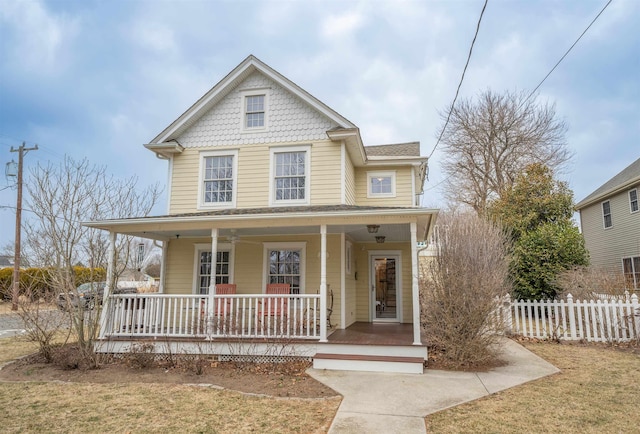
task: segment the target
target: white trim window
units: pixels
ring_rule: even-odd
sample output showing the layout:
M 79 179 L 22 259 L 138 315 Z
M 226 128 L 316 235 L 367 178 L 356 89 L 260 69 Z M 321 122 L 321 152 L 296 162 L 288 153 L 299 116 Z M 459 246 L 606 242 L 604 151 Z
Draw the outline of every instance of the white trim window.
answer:
M 253 90 L 242 91 L 241 94 L 242 131 L 246 132 L 257 131 L 264 131 L 268 126 L 268 113 L 267 109 L 269 96 L 268 89 L 257 89 Z
M 309 204 L 310 167 L 309 162 L 310 146 L 303 146 L 301 147 L 295 147 L 273 148 L 271 150 L 270 201 L 272 205 L 303 204 Z
M 233 251 L 229 246 L 219 245 L 219 250 L 217 251 L 215 269 L 213 269 L 211 247 L 209 244 L 197 244 L 195 253 L 194 294 L 208 294 L 213 271 L 216 284 L 229 283 L 233 282 Z
M 638 212 L 639 208 L 638 200 L 638 196 L 637 189 L 633 189 L 628 192 L 629 196 L 630 208 L 631 213 L 633 213 Z
M 228 150 L 226 151 L 209 151 L 201 152 L 200 157 L 199 203 L 199 208 L 222 207 L 235 207 L 236 200 L 237 180 L 237 150 Z
M 380 172 L 367 172 L 367 198 L 388 197 L 396 197 L 396 171 L 382 171 Z
M 612 227 L 612 219 L 610 201 L 604 201 L 606 202 L 602 202 L 603 223 L 605 229 Z
M 626 280 L 629 286 L 636 289 L 640 288 L 640 256 L 634 257 L 622 258 L 623 264 L 623 272 Z
M 304 293 L 306 245 L 303 241 L 296 243 L 264 243 L 265 255 L 265 289 L 267 284 L 274 283 L 286 283 L 290 284 L 291 294 L 300 294 Z

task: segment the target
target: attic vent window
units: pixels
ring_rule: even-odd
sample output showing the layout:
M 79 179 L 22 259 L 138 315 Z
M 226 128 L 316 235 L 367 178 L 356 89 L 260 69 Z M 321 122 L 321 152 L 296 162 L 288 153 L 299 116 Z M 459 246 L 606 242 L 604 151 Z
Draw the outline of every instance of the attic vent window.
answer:
M 245 124 L 246 128 L 260 128 L 265 126 L 265 95 L 263 94 L 261 95 L 252 95 L 246 97 L 246 105 L 245 114 L 246 122 Z

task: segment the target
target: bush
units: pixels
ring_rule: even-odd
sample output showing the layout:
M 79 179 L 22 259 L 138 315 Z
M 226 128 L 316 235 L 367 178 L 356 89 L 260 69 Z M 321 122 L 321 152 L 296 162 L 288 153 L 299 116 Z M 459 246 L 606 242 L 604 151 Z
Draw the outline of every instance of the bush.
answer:
M 444 357 L 448 365 L 454 368 L 469 368 L 494 363 L 499 356 L 495 345 L 497 336 L 491 315 L 496 307 L 497 298 L 509 293 L 507 252 L 509 240 L 504 231 L 491 222 L 472 214 L 448 215 L 439 219 L 439 227 L 445 229 L 439 233 L 438 255 L 425 265 L 426 271 L 421 287 L 422 325 L 430 346 Z
M 48 267 L 34 268 L 21 269 L 20 274 L 20 295 L 24 295 L 28 292 L 31 300 L 41 298 L 46 294 L 53 292 L 60 292 L 60 288 L 57 289 L 52 275 L 55 269 Z M 76 266 L 73 269 L 76 285 L 77 286 L 83 283 L 94 281 L 104 281 L 106 278 L 106 270 L 103 268 L 92 268 Z M 12 296 L 13 268 L 2 268 L 0 271 L 0 298 L 4 300 L 10 300 Z
M 602 294 L 618 296 L 624 295 L 627 288 L 627 282 L 623 273 L 610 270 L 593 267 L 575 267 L 561 272 L 556 280 L 556 284 L 559 293 L 563 295 L 570 294 L 577 300 L 587 300 L 596 298 L 596 294 Z

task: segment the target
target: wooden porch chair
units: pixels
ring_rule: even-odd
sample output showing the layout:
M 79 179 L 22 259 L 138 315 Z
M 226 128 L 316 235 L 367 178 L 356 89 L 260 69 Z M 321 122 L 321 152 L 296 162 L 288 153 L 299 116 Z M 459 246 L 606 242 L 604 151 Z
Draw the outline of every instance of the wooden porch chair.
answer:
M 280 316 L 288 312 L 288 303 L 289 299 L 285 297 L 275 297 L 270 299 L 265 299 L 263 302 L 262 316 Z M 275 283 L 273 284 L 267 284 L 266 290 L 266 294 L 290 294 L 290 284 L 286 283 Z
M 233 299 L 229 298 L 222 298 L 217 300 L 215 307 L 216 315 L 222 315 L 225 311 L 225 303 L 226 305 L 226 312 L 230 313 L 233 305 Z M 236 295 L 236 284 L 216 284 L 216 295 Z

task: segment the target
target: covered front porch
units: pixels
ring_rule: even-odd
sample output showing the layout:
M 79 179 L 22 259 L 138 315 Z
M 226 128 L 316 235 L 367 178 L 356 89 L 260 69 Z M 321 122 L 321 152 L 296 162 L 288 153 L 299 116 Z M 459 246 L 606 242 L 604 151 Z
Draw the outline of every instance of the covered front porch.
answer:
M 99 337 L 104 349 L 122 348 L 122 341 L 161 340 L 175 343 L 177 352 L 183 352 L 186 342 L 196 342 L 214 354 L 223 354 L 222 347 L 230 342 L 246 342 L 259 356 L 258 342 L 296 343 L 297 353 L 314 357 L 319 344 L 331 344 L 330 336 L 338 336 L 358 323 L 385 323 L 370 331 L 386 336 L 381 326 L 402 326 L 403 336 L 411 335 L 407 345 L 421 348 L 418 293 L 418 242 L 426 238 L 432 226 L 434 213 L 415 208 L 339 207 L 238 210 L 163 217 L 100 222 L 89 224 L 110 231 L 112 253 L 118 233 L 162 241 L 163 258 L 159 292 L 154 294 L 111 294 L 106 290 Z M 270 294 L 267 287 L 274 284 L 286 284 L 289 289 L 286 293 Z M 108 281 L 112 283 L 115 254 L 111 253 Z M 233 292 L 218 292 L 223 287 L 233 286 Z M 357 344 L 360 350 L 374 344 Z

